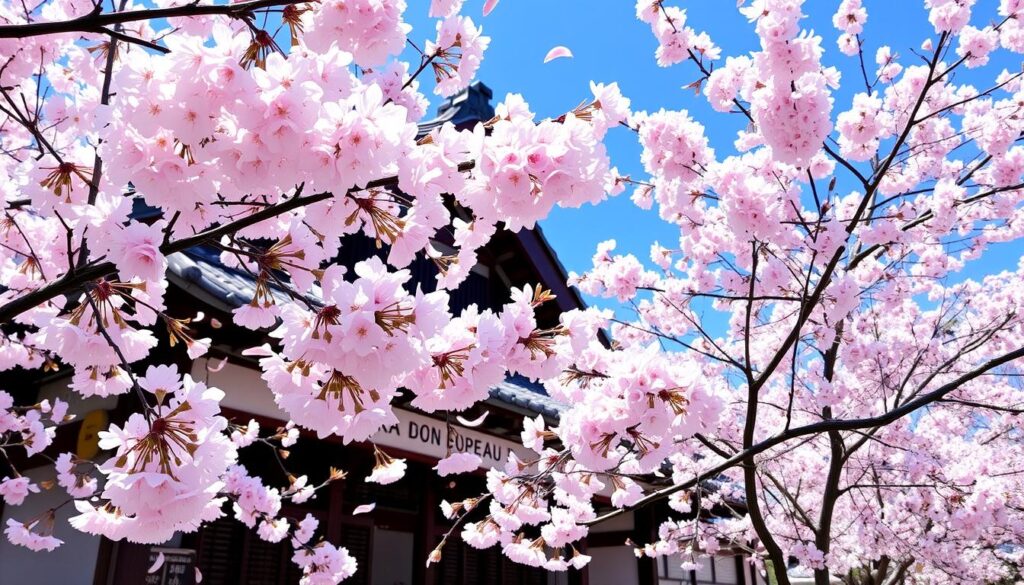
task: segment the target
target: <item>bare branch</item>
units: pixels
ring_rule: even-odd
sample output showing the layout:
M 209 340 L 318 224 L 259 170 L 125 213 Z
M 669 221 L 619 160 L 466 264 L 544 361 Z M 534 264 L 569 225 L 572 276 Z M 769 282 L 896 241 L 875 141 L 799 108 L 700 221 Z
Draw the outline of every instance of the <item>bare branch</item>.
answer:
M 264 208 L 254 213 L 222 225 L 208 229 L 195 235 L 170 242 L 159 247 L 162 254 L 168 255 L 185 250 L 209 241 L 216 241 L 224 236 L 286 213 L 333 197 L 334 192 L 322 192 L 306 196 L 298 195 L 278 204 Z M 87 282 L 104 276 L 115 271 L 113 262 L 102 262 L 85 266 L 43 287 L 21 295 L 0 307 L 0 323 L 7 323 L 22 313 L 54 298 L 77 289 Z M 397 185 L 399 177 L 393 176 L 368 182 L 365 186 L 348 189 L 349 194 L 365 190 Z M 460 163 L 458 168 L 460 172 L 467 172 L 475 166 L 475 161 Z
M 179 17 L 195 17 L 215 15 L 222 15 L 234 18 L 243 18 L 251 16 L 252 12 L 258 9 L 304 3 L 308 0 L 249 0 L 233 4 L 213 5 L 201 5 L 196 2 L 170 8 L 133 10 L 103 13 L 100 4 L 96 5 L 97 9 L 86 15 L 76 18 L 63 21 L 41 22 L 0 26 L 0 38 L 23 38 L 54 34 L 81 32 L 99 32 L 98 29 L 129 22 Z M 109 30 L 102 33 L 109 34 Z

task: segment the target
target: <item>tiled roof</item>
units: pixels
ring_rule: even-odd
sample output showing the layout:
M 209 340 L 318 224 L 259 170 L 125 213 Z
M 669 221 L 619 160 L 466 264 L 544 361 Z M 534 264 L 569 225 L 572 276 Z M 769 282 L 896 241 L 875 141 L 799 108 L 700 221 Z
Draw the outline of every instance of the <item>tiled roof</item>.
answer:
M 171 255 L 168 259 L 170 276 L 175 283 L 190 292 L 204 293 L 212 298 L 204 298 L 208 302 L 213 301 L 225 310 L 233 309 L 251 301 L 255 292 L 255 279 L 244 271 L 226 266 L 220 262 L 219 255 L 213 248 L 202 246 L 191 248 L 186 252 Z M 275 287 L 271 288 L 277 301 L 284 302 L 289 300 L 287 294 Z
M 490 394 L 492 398 L 500 402 L 520 407 L 534 413 L 541 414 L 554 418 L 558 418 L 561 412 L 565 409 L 566 405 L 551 398 L 541 385 L 520 375 L 508 376 L 505 381 L 490 389 Z
M 226 266 L 220 262 L 217 252 L 211 248 L 199 246 L 182 253 L 173 254 L 168 258 L 170 279 L 179 287 L 203 301 L 225 310 L 230 310 L 250 301 L 255 293 L 255 281 L 252 276 L 243 271 Z M 490 389 L 491 400 L 556 419 L 566 406 L 549 397 L 542 386 L 522 376 L 514 375 Z M 288 302 L 287 295 L 282 290 L 272 289 L 278 302 Z
M 477 80 L 464 90 L 446 99 L 444 103 L 439 106 L 437 116 L 430 120 L 420 121 L 418 135 L 422 136 L 445 123 L 449 122 L 458 127 L 467 126 L 474 122 L 482 122 L 487 121 L 494 117 L 495 111 L 490 103 L 493 93 L 491 89 Z

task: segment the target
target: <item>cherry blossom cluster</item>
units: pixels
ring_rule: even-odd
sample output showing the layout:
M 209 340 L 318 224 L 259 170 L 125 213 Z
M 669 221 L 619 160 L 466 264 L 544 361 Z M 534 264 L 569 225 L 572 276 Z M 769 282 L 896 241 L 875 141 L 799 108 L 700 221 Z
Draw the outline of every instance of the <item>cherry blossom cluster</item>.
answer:
M 67 414 L 68 404 L 56 399 L 52 404 L 48 401 L 28 406 L 16 406 L 10 394 L 0 391 L 0 451 L 6 453 L 20 447 L 30 456 L 43 452 L 52 443 L 57 426 L 70 418 Z M 54 536 L 55 518 L 54 510 L 49 509 L 35 517 L 26 519 L 9 518 L 4 529 L 5 536 L 13 543 L 36 551 L 53 550 L 63 542 Z M 40 486 L 29 478 L 18 474 L 15 468 L 14 475 L 0 478 L 0 497 L 5 505 L 13 507 L 22 505 L 30 495 L 40 492 Z M 65 487 L 69 475 L 61 474 L 61 487 Z M 93 490 L 81 491 L 75 492 L 88 496 Z
M 638 135 L 646 177 L 618 177 L 619 184 L 635 186 L 634 202 L 679 228 L 679 241 L 652 244 L 649 260 L 617 251 L 614 239 L 599 245 L 590 270 L 570 280 L 584 292 L 629 303 L 622 312 L 587 310 L 562 315 L 565 334 L 555 345 L 563 370 L 544 379 L 548 392 L 568 406 L 556 422 L 526 419 L 521 442 L 537 456 L 489 472 L 487 493 L 442 507 L 471 546 L 500 546 L 509 559 L 558 570 L 574 557 L 569 546 L 585 537 L 590 527 L 642 505 L 661 500 L 693 521 L 666 519 L 653 542 L 635 543 L 638 556 L 669 556 L 691 571 L 725 548 L 747 551 L 756 567 L 784 583 L 793 575 L 847 576 L 850 584 L 890 579 L 996 581 L 1019 575 L 1024 479 L 1013 459 L 1021 437 L 1013 421 L 1022 411 L 1019 384 L 1024 331 L 1018 294 L 1024 281 L 1024 263 L 980 278 L 966 273 L 991 247 L 1021 240 L 1024 178 L 1020 149 L 1020 74 L 991 68 L 1001 50 L 1018 52 L 1020 3 L 1000 2 L 997 18 L 972 15 L 972 2 L 924 2 L 936 34 L 911 52 L 924 57 L 907 62 L 888 45 L 875 48 L 875 78 L 852 65 L 864 87 L 830 119 L 839 70 L 822 66 L 823 39 L 800 29 L 801 2 L 739 3 L 761 38 L 761 52 L 709 64 L 713 57 L 693 51 L 674 61 L 691 60 L 711 107 L 749 121 L 735 141 L 736 154 L 721 155 L 688 111 L 631 114 L 627 119 Z M 867 3 L 843 1 L 834 16 L 842 52 L 863 54 Z M 662 2 L 639 2 L 638 18 L 654 25 L 661 59 L 673 23 L 683 35 L 684 13 Z M 989 71 L 988 83 L 959 81 L 960 68 Z M 782 571 L 792 557 L 800 566 Z
M 474 152 L 481 172 L 470 179 L 463 190 L 455 193 L 459 202 L 474 210 L 478 221 L 502 221 L 511 231 L 531 226 L 547 215 L 556 204 L 563 207 L 578 207 L 586 203 L 598 203 L 608 193 L 616 194 L 616 184 L 602 139 L 608 129 L 624 121 L 629 111 L 629 100 L 622 96 L 617 86 L 592 84 L 594 99 L 581 105 L 557 119 L 537 121 L 522 96 L 512 94 L 496 108 L 497 114 L 486 140 L 482 135 L 484 128 L 477 126 L 480 150 Z
M 237 518 L 267 540 L 278 541 L 295 528 L 278 516 L 282 497 L 301 503 L 318 488 L 302 475 L 283 488 L 267 486 L 237 466 L 236 450 L 265 444 L 258 424 L 232 425 L 218 414 L 222 393 L 164 366 L 135 371 L 163 337 L 193 360 L 209 352 L 210 340 L 194 334 L 203 315 L 169 315 L 164 300 L 169 254 L 199 243 L 218 248 L 224 263 L 254 276 L 257 292 L 233 312 L 235 325 L 272 331 L 278 345 L 260 355 L 263 374 L 280 407 L 295 419 L 272 438 L 284 447 L 295 443 L 300 427 L 361 442 L 394 419 L 391 403 L 402 386 L 417 394 L 416 405 L 429 410 L 468 408 L 510 371 L 535 376 L 560 370 L 551 345 L 562 330 L 538 330 L 533 309 L 551 297 L 539 289 L 521 291 L 507 308 L 495 314 L 470 309 L 456 319 L 449 314 L 447 293 L 411 294 L 404 289 L 410 274 L 402 270 L 420 253 L 437 263 L 441 288 L 455 288 L 476 265 L 476 252 L 500 226 L 531 226 L 554 207 L 600 201 L 616 184 L 601 139 L 627 117 L 628 103 L 615 85 L 593 85 L 593 100 L 557 119 L 536 122 L 522 98 L 511 95 L 488 127 L 460 130 L 448 124 L 420 137 L 417 124 L 428 109 L 417 75 L 432 74 L 435 93 L 451 96 L 471 83 L 490 41 L 454 1 L 431 4 L 438 29 L 414 66 L 396 59 L 409 41 L 404 2 L 346 1 L 310 4 L 282 3 L 280 30 L 262 29 L 254 12 L 134 21 L 115 40 L 92 29 L 79 35 L 34 36 L 24 41 L 2 41 L 5 108 L 3 146 L 4 196 L 8 206 L 0 230 L 4 306 L 34 294 L 41 300 L 11 314 L 18 323 L 0 339 L 0 368 L 71 368 L 71 388 L 83 397 L 136 393 L 139 411 L 104 431 L 101 447 L 110 458 L 92 463 L 65 453 L 56 458 L 57 481 L 77 508 L 73 527 L 114 539 L 157 542 L 216 518 L 226 500 L 232 500 Z M 4 443 L 34 456 L 47 448 L 54 429 L 43 422 L 51 406 L 14 408 L 4 393 Z M 295 553 L 310 581 L 338 581 L 355 571 L 347 552 L 322 542 Z M 387 262 L 366 261 L 349 276 L 335 263 L 343 237 L 359 232 L 388 247 Z M 36 8 L 0 6 L 3 23 L 61 22 L 86 14 L 75 3 L 49 2 Z M 53 514 L 8 527 L 10 540 L 36 548 L 52 548 Z M 39 487 L 16 473 L 2 483 L 5 500 L 17 505 Z M 405 462 L 382 453 L 371 479 L 386 484 L 404 476 Z M 480 462 L 456 452 L 439 467 L 444 474 L 474 470 Z M 468 213 L 455 214 L 446 196 L 453 193 Z M 158 219 L 137 215 L 139 206 L 154 210 Z
M 355 572 L 355 562 L 346 551 L 324 542 L 309 544 L 317 523 L 311 516 L 301 520 L 279 517 L 284 498 L 299 504 L 309 499 L 321 486 L 310 485 L 306 476 L 290 477 L 290 485 L 282 490 L 268 486 L 236 464 L 238 448 L 269 440 L 259 437 L 259 425 L 253 421 L 228 435 L 228 421 L 218 414 L 221 391 L 180 375 L 173 366 L 151 366 L 136 383 L 156 404 L 142 413 L 133 414 L 122 427 L 114 425 L 101 433 L 99 446 L 113 453 L 102 464 L 80 459 L 70 453 L 61 453 L 55 461 L 56 483 L 66 492 L 77 513 L 70 521 L 77 530 L 118 540 L 146 543 L 163 543 L 176 532 L 194 532 L 201 523 L 221 517 L 224 501 L 231 500 L 236 518 L 268 542 L 279 542 L 290 535 L 297 550 L 294 560 L 314 583 L 320 574 L 337 581 Z M 3 393 L 0 398 L 4 407 L 4 448 L 23 447 L 30 456 L 47 448 L 56 428 L 44 425 L 40 415 L 57 424 L 67 421 L 67 404 L 58 400 L 25 407 L 12 407 L 10 395 Z M 34 550 L 52 550 L 63 543 L 54 535 L 56 507 L 28 519 L 10 518 L 4 531 L 11 542 Z M 0 480 L 0 494 L 7 506 L 21 506 L 31 494 L 41 492 L 39 484 L 22 475 Z M 292 429 L 280 429 L 274 437 L 283 447 L 294 442 Z M 328 482 L 343 478 L 344 472 L 332 469 Z
M 43 452 L 52 443 L 55 433 L 55 426 L 68 420 L 68 404 L 56 398 L 52 403 L 47 399 L 32 405 L 16 405 L 11 394 L 0 390 L 0 439 L 4 447 L 22 447 L 29 456 Z M 18 478 L 14 478 L 17 485 L 27 485 Z
M 428 42 L 424 49 L 426 54 L 434 56 L 435 62 L 432 66 L 438 79 L 435 89 L 435 93 L 446 96 L 452 95 L 465 88 L 474 77 L 490 41 L 489 37 L 482 36 L 482 28 L 475 27 L 472 20 L 467 17 L 451 16 L 437 23 L 437 41 Z
M 428 361 L 410 371 L 402 384 L 416 395 L 413 405 L 427 412 L 442 410 L 463 410 L 486 398 L 489 389 L 504 379 L 506 373 L 520 373 L 529 377 L 541 377 L 559 369 L 553 346 L 556 338 L 563 334 L 561 330 L 543 330 L 538 328 L 534 314 L 535 307 L 551 299 L 547 292 L 540 289 L 532 290 L 528 288 L 513 291 L 511 302 L 497 315 L 488 311 L 480 312 L 471 307 L 461 315 L 444 323 L 444 329 L 427 342 Z
M 67 414 L 68 404 L 58 399 L 25 406 L 15 404 L 11 394 L 0 391 L 0 452 L 11 453 L 16 449 L 22 449 L 30 457 L 43 452 L 52 444 L 58 425 L 71 420 L 73 416 Z M 53 535 L 56 521 L 55 509 L 47 509 L 34 517 L 21 519 L 14 517 L 9 518 L 3 531 L 10 542 L 37 551 L 52 551 L 64 542 Z M 96 481 L 87 475 L 79 475 L 74 472 L 76 463 L 68 452 L 60 456 L 56 463 L 58 484 L 73 497 L 88 497 L 96 490 Z M 0 498 L 6 506 L 13 507 L 21 506 L 32 494 L 40 493 L 41 485 L 26 476 L 20 475 L 12 465 L 13 475 L 0 478 Z M 5 459 L 9 462 L 10 455 L 5 455 Z
M 1024 52 L 1024 2 L 1007 0 L 986 9 L 970 0 L 922 0 L 929 36 L 872 46 L 866 1 L 844 0 L 829 8 L 837 45 L 806 29 L 802 0 L 755 0 L 738 5 L 758 36 L 758 50 L 729 56 L 666 0 L 638 0 L 636 18 L 655 35 L 658 65 L 687 67 L 698 99 L 741 122 L 732 145 L 713 140 L 697 106 L 635 113 L 616 83 L 591 83 L 589 98 L 561 116 L 539 120 L 522 95 L 508 94 L 491 119 L 468 129 L 445 124 L 421 135 L 427 90 L 450 97 L 470 84 L 491 41 L 455 0 L 432 0 L 433 38 L 414 42 L 402 2 L 343 0 L 307 3 L 279 1 L 279 28 L 266 28 L 266 3 L 176 5 L 171 18 L 104 21 L 111 14 L 77 2 L 0 5 L 0 22 L 29 32 L 0 42 L 0 168 L 6 210 L 0 222 L 0 368 L 67 372 L 71 390 L 83 397 L 122 395 L 137 410 L 103 430 L 95 461 L 49 450 L 69 405 L 57 400 L 17 405 L 20 389 L 0 390 L 0 453 L 11 472 L 0 478 L 0 495 L 14 510 L 47 486 L 67 493 L 74 528 L 92 534 L 154 544 L 230 513 L 267 542 L 291 541 L 306 583 L 338 583 L 358 570 L 349 552 L 316 535 L 317 521 L 282 516 L 283 502 L 303 503 L 347 472 L 331 468 L 322 482 L 287 472 L 287 485 L 271 485 L 239 464 L 239 449 L 267 449 L 281 466 L 302 431 L 361 443 L 395 421 L 394 402 L 402 395 L 426 412 L 465 411 L 510 373 L 536 379 L 565 407 L 557 419 L 527 418 L 520 438 L 526 453 L 486 472 L 486 493 L 441 506 L 452 528 L 426 561 L 439 562 L 451 537 L 551 572 L 584 567 L 590 559 L 578 545 L 595 525 L 657 501 L 690 520 L 664 518 L 651 542 L 633 542 L 638 556 L 668 556 L 691 571 L 724 548 L 747 551 L 754 566 L 789 584 L 789 558 L 820 583 L 840 574 L 850 583 L 992 581 L 1020 576 L 1024 535 L 1024 473 L 1018 469 L 1021 359 L 1024 355 L 1024 262 L 997 272 L 986 261 L 991 249 L 1014 249 L 1024 236 L 1024 87 L 1012 61 Z M 502 308 L 449 311 L 449 293 L 471 274 L 481 249 L 498 230 L 530 228 L 556 208 L 596 203 L 629 187 L 634 201 L 677 230 L 639 256 L 605 238 L 589 270 L 570 279 L 584 293 L 622 302 L 622 311 L 588 309 L 565 312 L 556 326 L 539 326 L 536 308 L 553 297 L 541 287 L 520 287 Z M 291 420 L 269 433 L 255 421 L 228 421 L 220 410 L 223 392 L 163 364 L 140 368 L 145 359 L 185 360 L 213 353 L 202 314 L 172 314 L 165 301 L 171 256 L 203 244 L 256 286 L 232 313 L 233 325 L 254 330 L 253 356 L 275 401 Z M 38 551 L 61 545 L 54 507 L 33 518 L 12 517 L 3 530 L 9 541 Z M 603 141 L 612 130 L 636 135 L 644 177 L 621 175 L 613 166 Z M 374 446 L 374 466 L 366 481 L 387 484 L 403 480 L 408 463 Z M 368 237 L 382 252 L 347 271 L 337 260 L 347 235 Z M 408 266 L 419 257 L 438 266 L 437 291 L 411 290 Z M 441 475 L 473 472 L 483 464 L 477 455 L 449 451 L 434 468 Z M 6 457 L 13 452 L 53 463 L 54 480 L 36 480 Z M 831 46 L 854 59 L 826 59 Z M 174 355 L 153 355 L 163 340 Z M 856 91 L 836 92 L 842 78 Z
M 861 0 L 842 0 L 832 20 L 835 28 L 842 32 L 837 42 L 840 51 L 847 55 L 857 54 L 861 49 L 858 36 L 863 30 L 868 17 L 868 13 Z
M 655 54 L 658 66 L 667 67 L 688 59 L 694 53 L 705 56 L 713 60 L 720 56 L 720 49 L 716 47 L 708 35 L 686 26 L 686 11 L 675 6 L 666 6 L 660 1 L 639 0 L 636 7 L 636 15 L 639 20 L 649 25 L 659 44 Z
M 319 436 L 338 435 L 346 441 L 365 441 L 385 426 L 397 423 L 391 403 L 403 387 L 415 394 L 413 405 L 428 412 L 442 409 L 460 411 L 487 397 L 489 388 L 502 381 L 507 371 L 537 377 L 559 370 L 552 345 L 562 331 L 538 329 L 534 314 L 535 307 L 551 298 L 545 290 L 517 290 L 500 315 L 470 307 L 455 319 L 449 314 L 447 292 L 411 295 L 403 288 L 410 275 L 408 271 L 389 272 L 379 259 L 356 263 L 354 281 L 343 280 L 343 268 L 331 267 L 322 276 L 322 306 L 307 309 L 290 303 L 282 313 L 281 326 L 271 334 L 281 340 L 280 354 L 267 349 L 261 361 L 262 374 L 280 407 L 298 424 L 316 432 Z
M 774 158 L 780 162 L 806 167 L 832 128 L 830 117 L 832 103 L 829 88 L 838 84 L 840 74 L 833 68 L 824 68 L 820 62 L 822 38 L 799 32 L 799 21 L 802 16 L 800 0 L 781 0 L 741 9 L 752 20 L 756 22 L 755 28 L 761 40 L 762 51 L 753 55 L 754 66 L 749 70 L 748 79 L 740 93 L 749 102 L 752 117 L 765 144 L 772 148 Z
M 225 433 L 227 422 L 219 413 L 219 402 L 224 392 L 195 381 L 187 375 L 182 378 L 174 366 L 151 366 L 137 384 L 155 398 L 156 406 L 146 412 L 132 414 L 123 426 L 113 425 L 100 436 L 100 448 L 113 451 L 112 456 L 97 467 L 105 479 L 100 496 L 102 505 L 79 499 L 74 504 L 80 515 L 71 518 L 72 525 L 87 533 L 103 535 L 113 540 L 127 538 L 133 542 L 154 543 L 166 542 L 177 531 L 192 532 L 202 523 L 219 517 L 224 500 L 219 496 L 224 475 L 237 458 L 237 450 Z
M 620 509 L 635 505 L 644 494 L 638 478 L 658 470 L 673 449 L 673 438 L 710 430 L 718 418 L 720 403 L 711 390 L 703 386 L 689 363 L 667 358 L 653 347 L 636 346 L 636 352 L 611 351 L 595 340 L 596 331 L 607 324 L 607 315 L 592 311 L 566 313 L 562 324 L 571 332 L 557 341 L 558 350 L 582 357 L 559 376 L 548 379 L 547 391 L 558 400 L 574 406 L 562 413 L 559 426 L 550 429 L 542 417 L 524 420 L 523 445 L 537 455 L 527 462 L 512 454 L 504 469 L 488 472 L 488 496 L 442 506 L 447 516 L 457 521 L 466 520 L 460 535 L 468 545 L 483 549 L 500 544 L 505 555 L 517 562 L 554 571 L 583 567 L 590 559 L 572 545 L 588 533 L 587 525 L 597 517 L 597 497 L 609 497 L 612 505 Z M 487 500 L 487 515 L 472 513 Z M 562 451 L 554 448 L 556 442 L 570 447 Z
M 344 48 L 360 66 L 367 67 L 383 63 L 389 56 L 401 52 L 411 27 L 401 19 L 407 7 L 405 1 L 385 2 L 377 0 L 338 0 L 325 3 L 320 9 L 307 12 L 301 16 L 304 27 L 302 36 L 309 48 L 317 52 L 326 52 L 334 45 Z

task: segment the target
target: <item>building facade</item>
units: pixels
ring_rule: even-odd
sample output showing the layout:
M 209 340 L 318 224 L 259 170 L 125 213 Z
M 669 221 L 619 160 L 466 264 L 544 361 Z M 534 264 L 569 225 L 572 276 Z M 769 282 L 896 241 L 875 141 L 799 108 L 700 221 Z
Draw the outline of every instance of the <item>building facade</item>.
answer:
M 319 519 L 321 531 L 329 541 L 346 547 L 359 563 L 359 572 L 347 582 L 359 585 L 463 584 L 534 585 L 613 585 L 754 584 L 762 582 L 742 556 L 724 554 L 699 572 L 682 572 L 678 559 L 637 559 L 627 541 L 642 543 L 655 539 L 657 527 L 650 509 L 622 516 L 596 529 L 584 545 L 594 560 L 586 570 L 555 575 L 507 561 L 497 547 L 482 552 L 450 540 L 439 563 L 428 568 L 424 561 L 451 525 L 440 513 L 441 500 L 455 501 L 485 493 L 484 471 L 441 479 L 431 469 L 452 444 L 453 450 L 474 452 L 482 457 L 484 468 L 503 465 L 509 452 L 523 450 L 517 441 L 524 417 L 543 416 L 554 425 L 563 406 L 548 397 L 541 386 L 521 377 L 511 377 L 490 390 L 490 398 L 462 415 L 469 420 L 488 413 L 483 425 L 452 434 L 444 416 L 422 414 L 407 404 L 398 403 L 398 424 L 380 431 L 368 443 L 343 445 L 340 441 L 303 435 L 287 457 L 288 470 L 322 482 L 331 466 L 349 471 L 349 479 L 334 482 L 302 506 L 286 505 L 281 515 L 301 518 L 309 512 Z M 0 541 L 0 584 L 27 583 L 80 585 L 189 584 L 198 573 L 206 585 L 263 585 L 297 583 L 302 574 L 291 561 L 290 543 L 267 544 L 229 514 L 192 534 L 183 534 L 157 547 L 91 537 L 73 530 L 65 522 L 74 509 L 59 509 L 56 536 L 66 544 L 52 553 L 33 553 Z M 224 391 L 223 415 L 238 424 L 256 419 L 264 430 L 282 427 L 286 421 L 261 378 L 257 362 L 242 351 L 264 342 L 260 334 L 231 325 L 230 310 L 252 299 L 256 284 L 250 275 L 222 264 L 216 249 L 199 247 L 170 257 L 168 314 L 205 314 L 200 335 L 214 340 L 209 356 L 191 362 L 182 351 L 160 345 L 153 355 L 173 356 L 181 370 Z M 496 310 L 508 299 L 512 288 L 538 283 L 556 293 L 556 301 L 542 307 L 537 320 L 542 328 L 556 325 L 560 312 L 583 306 L 577 293 L 565 285 L 565 274 L 539 228 L 515 233 L 500 231 L 482 253 L 470 277 L 451 297 L 453 312 L 471 304 Z M 33 373 L 5 374 L 2 388 L 18 388 L 24 404 L 56 396 L 71 403 L 76 420 L 59 428 L 52 452 L 72 451 L 87 459 L 98 455 L 95 432 L 127 418 L 135 396 L 80 399 L 67 389 L 67 371 L 41 379 Z M 424 133 L 445 121 L 466 127 L 493 117 L 488 87 L 478 84 L 442 105 L 437 118 L 421 125 Z M 373 444 L 409 462 L 406 478 L 385 487 L 361 482 L 374 465 Z M 240 451 L 241 463 L 273 485 L 287 485 L 287 477 L 266 445 L 254 445 Z M 59 504 L 63 497 L 56 488 L 29 499 L 25 505 L 1 510 L 3 519 L 28 517 Z M 343 243 L 340 262 L 350 265 L 379 252 L 372 241 L 352 236 Z M 413 263 L 411 286 L 433 291 L 436 266 L 425 260 Z M 54 472 L 42 460 L 25 462 L 18 468 L 38 483 Z M 173 561 L 155 575 L 147 572 L 158 551 Z M 375 503 L 371 513 L 352 515 L 356 506 Z

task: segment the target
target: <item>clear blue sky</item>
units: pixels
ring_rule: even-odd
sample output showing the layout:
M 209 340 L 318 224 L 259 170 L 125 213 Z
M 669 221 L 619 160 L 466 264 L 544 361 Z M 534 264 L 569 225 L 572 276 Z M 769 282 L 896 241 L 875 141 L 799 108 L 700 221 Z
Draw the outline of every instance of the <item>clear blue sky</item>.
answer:
M 698 78 L 695 67 L 684 62 L 669 68 L 659 68 L 652 57 L 657 44 L 647 25 L 636 19 L 632 0 L 502 0 L 488 18 L 481 17 L 482 0 L 467 0 L 462 14 L 470 16 L 492 39 L 477 78 L 493 88 L 497 102 L 510 92 L 522 93 L 540 117 L 557 116 L 589 96 L 589 81 L 618 82 L 624 95 L 632 99 L 633 110 L 687 109 L 704 124 L 719 157 L 731 152 L 736 131 L 744 125 L 739 116 L 714 113 L 704 98 L 682 88 Z M 598 206 L 567 210 L 558 209 L 541 225 L 567 270 L 586 271 L 597 242 L 615 237 L 620 252 L 631 252 L 647 263 L 649 245 L 656 239 L 673 248 L 679 232 L 658 219 L 655 211 L 643 212 L 629 200 L 629 191 Z M 902 56 L 915 59 L 911 52 L 933 33 L 920 0 L 864 0 L 870 14 L 864 36 L 868 70 L 873 79 L 875 50 L 886 43 Z M 758 49 L 758 41 L 748 21 L 735 9 L 735 0 L 666 0 L 687 10 L 689 26 L 709 33 L 725 56 L 743 54 Z M 848 108 L 852 94 L 864 89 L 857 60 L 839 54 L 835 43 L 838 33 L 830 21 L 839 0 L 811 0 L 806 3 L 804 27 L 822 36 L 826 51 L 825 64 L 837 66 L 843 74 L 843 88 L 835 94 L 834 114 Z M 611 132 L 607 143 L 613 164 L 623 173 L 643 178 L 635 134 L 624 128 Z M 415 27 L 409 38 L 419 41 L 434 36 L 433 21 L 426 17 L 425 0 L 412 0 L 405 18 Z M 979 272 L 986 273 L 1015 266 L 1021 250 L 1011 245 L 990 252 Z M 997 0 L 981 0 L 975 6 L 972 24 L 983 27 L 996 13 Z M 999 69 L 1019 70 L 1021 63 L 1004 53 L 983 70 L 990 81 Z M 558 44 L 571 48 L 575 58 L 542 63 L 547 51 Z M 414 53 L 404 57 L 416 61 Z M 430 91 L 429 82 L 421 88 Z

